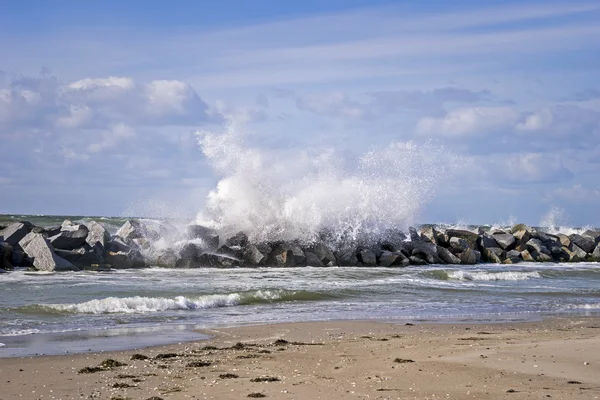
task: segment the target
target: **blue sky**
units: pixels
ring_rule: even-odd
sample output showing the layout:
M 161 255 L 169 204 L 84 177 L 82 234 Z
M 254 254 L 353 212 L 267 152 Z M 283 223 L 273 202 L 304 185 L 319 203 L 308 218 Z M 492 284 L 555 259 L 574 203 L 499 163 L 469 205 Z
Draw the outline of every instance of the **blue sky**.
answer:
M 197 212 L 218 179 L 195 142 L 197 129 L 219 129 L 225 117 L 232 114 L 253 132 L 254 145 L 274 154 L 289 154 L 304 149 L 333 147 L 350 156 L 360 154 L 368 147 L 397 142 L 435 143 L 462 160 L 454 175 L 440 183 L 433 200 L 423 207 L 419 221 L 489 223 L 512 219 L 534 224 L 555 207 L 565 209 L 565 223 L 600 225 L 600 4 L 596 1 L 318 1 L 286 2 L 229 0 L 218 2 L 21 1 L 2 4 L 0 25 L 0 213 L 123 215 L 129 213 Z

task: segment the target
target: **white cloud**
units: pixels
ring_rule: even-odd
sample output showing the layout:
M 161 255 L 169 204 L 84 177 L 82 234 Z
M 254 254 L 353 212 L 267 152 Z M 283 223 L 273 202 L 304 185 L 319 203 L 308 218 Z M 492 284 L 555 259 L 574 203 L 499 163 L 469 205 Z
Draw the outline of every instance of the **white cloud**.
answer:
M 372 116 L 371 112 L 367 106 L 351 100 L 346 94 L 340 93 L 317 93 L 298 97 L 295 103 L 299 109 L 322 115 L 346 118 L 351 119 L 359 119 L 368 118 Z
M 136 136 L 135 131 L 130 127 L 126 125 L 121 123 L 114 126 L 109 130 L 105 131 L 101 136 L 101 140 L 88 146 L 88 151 L 93 153 L 97 153 L 102 151 L 108 149 L 121 145 L 123 141 L 131 139 Z
M 538 131 L 550 127 L 554 119 L 551 110 L 546 108 L 533 113 L 527 116 L 524 121 L 517 124 L 516 129 L 523 131 Z
M 554 182 L 568 180 L 573 177 L 572 172 L 563 165 L 560 157 L 551 154 L 535 153 L 523 153 L 513 155 L 502 161 L 497 171 L 503 178 L 513 182 L 534 183 Z
M 575 184 L 569 187 L 563 187 L 555 189 L 552 193 L 553 196 L 560 199 L 569 201 L 577 203 L 586 202 L 596 202 L 600 200 L 600 187 L 586 187 L 581 184 Z
M 496 130 L 514 126 L 520 118 L 520 113 L 513 108 L 505 107 L 473 107 L 469 108 L 461 108 L 451 111 L 441 118 L 426 117 L 421 119 L 417 125 L 417 133 L 431 135 L 440 135 L 457 136 L 478 134 L 482 134 L 492 130 Z

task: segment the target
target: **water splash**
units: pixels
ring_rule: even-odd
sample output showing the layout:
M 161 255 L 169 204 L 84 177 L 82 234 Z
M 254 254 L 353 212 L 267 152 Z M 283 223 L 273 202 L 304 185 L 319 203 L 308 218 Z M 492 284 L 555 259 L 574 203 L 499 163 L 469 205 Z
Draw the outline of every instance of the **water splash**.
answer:
M 281 151 L 265 149 L 250 145 L 253 134 L 235 119 L 230 119 L 222 132 L 197 131 L 198 142 L 208 162 L 220 179 L 216 187 L 209 193 L 205 209 L 197 215 L 197 222 L 218 229 L 226 235 L 241 231 L 246 232 L 252 241 L 293 240 L 312 241 L 324 231 L 331 232 L 337 241 L 355 240 L 360 237 L 374 237 L 393 229 L 405 229 L 415 222 L 424 204 L 431 200 L 439 186 L 461 166 L 460 160 L 441 147 L 428 143 L 394 142 L 385 147 L 373 147 L 357 157 L 342 153 L 334 148 L 327 148 L 316 151 L 305 149 Z

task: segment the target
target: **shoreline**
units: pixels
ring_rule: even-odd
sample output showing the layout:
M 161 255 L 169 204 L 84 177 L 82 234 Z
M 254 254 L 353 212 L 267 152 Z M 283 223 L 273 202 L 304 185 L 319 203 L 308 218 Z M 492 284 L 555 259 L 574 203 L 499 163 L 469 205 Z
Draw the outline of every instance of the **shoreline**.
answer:
M 533 394 L 537 397 L 592 399 L 600 397 L 600 318 L 571 316 L 550 318 L 535 322 L 468 324 L 444 323 L 404 324 L 379 321 L 347 321 L 303 322 L 207 329 L 199 332 L 212 337 L 205 340 L 130 350 L 3 359 L 0 368 L 3 384 L 2 399 L 39 398 L 149 399 L 153 396 L 164 399 L 187 399 L 192 398 L 239 399 L 258 392 L 269 398 L 287 399 L 406 398 L 422 399 L 429 398 L 525 399 Z M 102 368 L 93 373 L 77 373 L 87 367 L 97 367 L 109 358 L 128 365 Z M 144 359 L 130 360 L 135 353 L 149 358 Z

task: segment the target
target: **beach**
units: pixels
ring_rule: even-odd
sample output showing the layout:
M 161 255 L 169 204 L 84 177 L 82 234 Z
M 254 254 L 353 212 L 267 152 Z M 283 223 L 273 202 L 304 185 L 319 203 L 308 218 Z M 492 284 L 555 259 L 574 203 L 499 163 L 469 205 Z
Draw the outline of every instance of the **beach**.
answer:
M 400 322 L 348 321 L 306 322 L 202 330 L 211 339 L 125 351 L 0 359 L 1 400 L 24 399 L 233 399 L 252 398 L 295 399 L 526 399 L 596 399 L 600 397 L 600 318 L 570 317 L 531 322 L 492 324 L 424 324 Z

